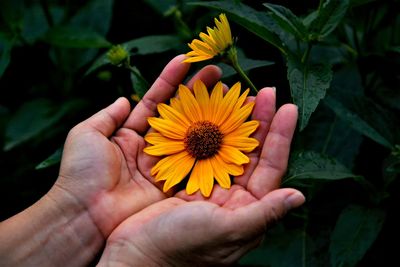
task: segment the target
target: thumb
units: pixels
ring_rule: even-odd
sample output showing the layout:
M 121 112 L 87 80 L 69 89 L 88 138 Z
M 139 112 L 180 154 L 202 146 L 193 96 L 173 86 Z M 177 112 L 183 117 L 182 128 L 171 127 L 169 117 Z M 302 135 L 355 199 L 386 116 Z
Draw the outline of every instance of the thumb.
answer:
M 267 227 L 281 218 L 290 210 L 298 207 L 305 202 L 305 197 L 300 191 L 290 188 L 286 188 L 282 189 L 278 189 L 271 192 L 266 195 L 260 200 L 243 207 L 236 210 L 237 214 L 236 218 L 238 223 L 242 227 L 244 236 L 258 235 L 265 231 Z
M 124 123 L 128 116 L 130 112 L 130 104 L 128 100 L 124 97 L 120 97 L 112 104 L 98 112 L 80 124 L 80 129 L 93 130 L 97 131 L 107 137 L 111 136 L 114 131 Z

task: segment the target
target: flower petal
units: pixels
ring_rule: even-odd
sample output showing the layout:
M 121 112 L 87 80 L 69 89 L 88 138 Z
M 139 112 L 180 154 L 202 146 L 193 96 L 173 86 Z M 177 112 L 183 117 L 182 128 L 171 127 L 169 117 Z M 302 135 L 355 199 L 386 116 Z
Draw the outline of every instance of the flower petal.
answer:
M 186 151 L 182 151 L 182 152 L 169 156 L 166 157 L 157 162 L 157 163 L 151 170 L 151 175 L 154 176 L 157 174 L 160 174 L 161 178 L 157 180 L 162 180 L 162 176 L 165 176 L 165 173 L 171 170 L 172 165 L 173 166 L 182 159 L 188 156 L 190 154 Z
M 219 104 L 222 102 L 223 96 L 223 86 L 222 82 L 218 82 L 214 87 L 211 93 L 210 100 L 210 106 L 211 122 L 216 123 L 217 119 L 216 114 L 217 113 Z
M 259 122 L 255 120 L 251 120 L 253 121 L 249 121 L 245 122 L 236 129 L 225 136 L 228 137 L 247 137 L 251 135 L 258 127 L 259 126 Z
M 203 119 L 208 120 L 209 120 L 209 114 L 210 116 L 209 108 L 209 104 L 210 100 L 209 99 L 209 95 L 206 87 L 202 81 L 200 80 L 196 80 L 194 84 L 193 89 L 195 96 L 196 99 L 199 104 L 201 110 L 203 115 Z
M 182 62 L 188 63 L 191 63 L 203 61 L 213 58 L 213 56 L 211 55 L 203 55 L 201 56 L 193 56 L 189 57 Z M 189 56 L 188 54 L 185 55 Z
M 181 103 L 179 99 L 175 97 L 170 99 L 170 106 L 177 111 L 183 115 L 184 115 L 184 111 Z
M 200 189 L 200 178 L 201 180 L 198 164 L 199 166 L 199 161 L 197 161 L 194 166 L 190 176 L 188 182 L 186 186 L 186 192 L 189 196 L 190 195 L 194 193 Z
M 215 177 L 218 183 L 222 188 L 229 189 L 231 186 L 231 182 L 230 177 L 228 173 L 225 169 L 225 166 L 222 165 L 221 162 L 216 159 L 216 157 L 214 157 L 210 159 L 210 160 L 213 170 L 214 177 Z
M 171 141 L 164 143 L 160 143 L 156 145 L 146 147 L 142 150 L 146 153 L 150 155 L 156 156 L 160 156 L 167 155 L 175 154 L 184 150 L 185 149 L 184 142 L 182 141 Z
M 157 132 L 150 132 L 152 133 L 147 133 L 145 137 L 144 136 L 145 141 L 153 145 L 160 143 L 172 141 L 174 141 L 164 136 Z
M 234 110 L 231 115 L 220 127 L 221 132 L 225 135 L 226 135 L 238 128 L 249 116 L 251 113 L 254 106 L 254 102 L 250 102 L 238 110 Z
M 200 55 L 210 55 L 214 56 L 216 54 L 215 52 L 208 44 L 197 39 L 194 39 L 189 45 L 190 48 L 194 51 Z
M 240 94 L 241 85 L 238 81 L 234 86 L 233 85 L 229 91 L 228 91 L 219 104 L 217 110 L 215 111 L 216 115 L 216 122 L 214 122 L 218 125 L 221 125 L 232 112 Z
M 242 165 L 233 164 L 231 163 L 226 163 L 218 154 L 214 156 L 214 158 L 218 163 L 221 168 L 231 175 L 236 176 L 242 175 L 244 173 L 244 169 Z
M 213 30 L 210 30 L 208 31 L 211 37 L 215 42 L 215 44 L 218 48 L 218 52 L 222 52 L 227 46 L 227 45 L 223 40 L 222 34 L 218 28 L 214 27 Z
M 220 28 L 222 33 L 223 33 L 224 39 L 226 43 L 231 44 L 233 43 L 230 26 L 227 18 L 225 14 L 220 14 L 219 19 L 220 17 L 221 24 Z M 218 25 L 217 26 L 218 28 Z
M 200 190 L 203 196 L 208 197 L 209 197 L 212 191 L 214 182 L 213 169 L 211 164 L 210 159 L 205 159 L 203 160 L 199 160 L 198 165 L 199 170 L 200 174 Z
M 199 104 L 191 92 L 186 86 L 180 84 L 178 93 L 186 116 L 193 122 L 201 121 L 202 119 L 202 115 Z
M 233 163 L 239 165 L 246 164 L 244 163 L 249 163 L 249 158 L 238 149 L 234 147 L 225 145 L 221 145 L 220 149 L 218 153 L 218 154 L 225 162 L 229 163 Z
M 174 122 L 186 128 L 190 126 L 190 123 L 186 117 L 176 110 L 169 106 L 163 103 L 161 103 L 157 105 L 157 108 L 159 113 L 163 118 Z
M 251 89 L 246 89 L 244 93 L 239 97 L 234 107 L 234 110 L 237 110 L 241 108 L 246 99 L 248 94 L 249 94 L 250 90 Z
M 201 39 L 211 47 L 214 51 L 218 51 L 218 47 L 215 44 L 215 42 L 212 37 L 202 32 L 201 31 L 200 35 L 199 35 Z
M 213 187 L 214 179 L 213 174 L 213 170 L 209 158 L 204 160 L 198 160 L 195 165 L 193 169 L 190 177 L 186 187 L 186 191 L 189 195 L 194 193 L 200 189 L 203 196 L 208 197 L 210 196 Z
M 189 155 L 187 155 L 179 161 L 178 166 L 175 167 L 173 171 L 169 172 L 171 174 L 164 184 L 163 188 L 163 192 L 166 192 L 171 188 L 182 181 L 190 171 L 192 168 L 196 159 Z
M 239 136 L 225 136 L 223 139 L 223 144 L 225 145 L 234 147 L 245 153 L 250 152 L 256 148 L 259 144 L 258 140 L 254 138 L 245 137 Z
M 148 122 L 150 125 L 152 127 L 163 135 L 170 138 L 175 139 L 182 140 L 185 136 L 186 130 L 187 129 L 182 126 L 175 123 L 169 120 L 159 118 L 151 117 L 152 118 L 148 118 Z

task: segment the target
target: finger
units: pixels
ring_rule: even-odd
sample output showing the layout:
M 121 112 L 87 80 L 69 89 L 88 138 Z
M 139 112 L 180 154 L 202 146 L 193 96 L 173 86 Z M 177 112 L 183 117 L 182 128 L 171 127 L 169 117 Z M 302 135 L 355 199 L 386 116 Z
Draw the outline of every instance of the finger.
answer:
M 225 189 L 220 186 L 216 184 L 215 184 L 213 188 L 213 190 L 209 198 L 204 197 L 199 191 L 191 195 L 188 195 L 185 190 L 182 190 L 176 193 L 174 196 L 187 201 L 206 201 L 211 202 L 218 205 L 219 206 L 224 206 L 226 202 L 232 198 L 231 196 L 241 189 L 243 189 L 243 188 L 237 185 L 231 185 L 233 186 L 229 189 Z
M 74 129 L 78 129 L 81 131 L 96 131 L 100 132 L 103 136 L 109 137 L 122 125 L 128 116 L 130 111 L 130 106 L 129 101 L 125 98 L 122 97 L 117 99 L 114 103 L 95 114 L 86 120 L 77 125 Z
M 207 65 L 198 72 L 191 78 L 187 84 L 188 89 L 189 88 L 193 88 L 195 81 L 200 80 L 205 84 L 207 88 L 211 87 L 220 80 L 222 75 L 222 71 L 218 66 L 212 65 Z
M 190 64 L 181 62 L 185 59 L 185 55 L 178 55 L 168 63 L 159 76 L 142 99 L 136 106 L 132 112 L 124 125 L 124 127 L 134 130 L 141 134 L 145 133 L 148 128 L 147 118 L 150 117 L 155 116 L 157 112 L 157 104 L 166 101 L 173 96 L 179 84 L 182 82 L 190 67 Z
M 233 222 L 231 228 L 242 229 L 241 233 L 237 235 L 244 239 L 247 239 L 252 236 L 256 237 L 265 232 L 266 228 L 280 219 L 290 210 L 300 206 L 305 202 L 305 197 L 300 191 L 290 188 L 285 188 L 283 189 L 278 189 L 271 192 L 266 195 L 260 200 L 239 208 L 233 211 L 235 213 L 229 219 Z
M 260 90 L 255 100 L 255 105 L 251 119 L 259 121 L 259 127 L 253 135 L 259 142 L 259 146 L 255 150 L 248 154 L 250 159 L 250 163 L 245 167 L 245 171 L 243 175 L 234 178 L 235 183 L 242 185 L 243 187 L 247 187 L 248 181 L 251 175 L 257 166 L 259 157 L 267 134 L 270 128 L 271 123 L 275 114 L 276 106 L 276 99 L 275 88 L 271 87 L 267 87 Z
M 237 190 L 231 194 L 230 198 L 223 204 L 223 207 L 229 209 L 233 210 L 239 207 L 247 205 L 255 201 L 257 201 L 257 199 L 242 187 L 241 187 L 237 185 L 233 185 L 240 188 L 240 190 Z
M 281 182 L 282 177 L 286 171 L 289 155 L 291 142 L 292 140 L 296 125 L 298 113 L 296 105 L 290 104 L 286 104 L 280 108 L 274 117 L 269 131 L 265 140 L 257 165 L 248 182 L 247 189 L 255 196 L 260 199 L 269 192 L 279 187 Z

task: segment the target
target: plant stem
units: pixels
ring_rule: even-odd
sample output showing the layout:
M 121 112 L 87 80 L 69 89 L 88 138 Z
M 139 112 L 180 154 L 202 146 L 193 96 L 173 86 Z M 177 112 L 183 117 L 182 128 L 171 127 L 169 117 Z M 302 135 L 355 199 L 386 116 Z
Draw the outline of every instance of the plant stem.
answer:
M 252 82 L 243 70 L 239 64 L 237 56 L 236 48 L 233 46 L 229 49 L 228 54 L 228 58 L 229 62 L 228 62 L 235 70 L 240 76 L 243 80 L 244 79 L 254 92 L 257 94 L 259 91 Z
M 337 120 L 337 116 L 335 114 L 334 120 L 331 125 L 329 129 L 329 131 L 323 147 L 322 150 L 322 154 L 325 154 L 327 150 L 329 144 L 331 140 L 332 136 Z
M 313 45 L 309 42 L 307 44 L 307 49 L 303 55 L 303 57 L 302 57 L 301 61 L 303 64 L 307 61 L 311 50 Z
M 41 0 L 40 3 L 42 7 L 44 14 L 49 26 L 50 27 L 54 26 L 54 22 L 51 14 L 49 9 L 48 2 L 45 0 Z

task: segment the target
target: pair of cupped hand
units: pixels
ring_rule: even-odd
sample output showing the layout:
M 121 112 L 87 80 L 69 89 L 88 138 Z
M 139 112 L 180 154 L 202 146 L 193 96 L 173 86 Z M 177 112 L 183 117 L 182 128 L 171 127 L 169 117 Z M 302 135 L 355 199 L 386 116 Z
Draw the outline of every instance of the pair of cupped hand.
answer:
M 248 155 L 251 161 L 246 165 L 244 174 L 234 178 L 234 183 L 228 191 L 215 184 L 211 197 L 205 200 L 198 191 L 195 195 L 187 195 L 185 191 L 163 193 L 160 185 L 150 176 L 150 170 L 159 159 L 144 153 L 143 149 L 146 145 L 143 137 L 149 130 L 147 118 L 156 115 L 158 103 L 166 102 L 174 95 L 179 84 L 183 82 L 191 64 L 181 63 L 186 56 L 180 55 L 171 60 L 143 98 L 132 111 L 127 99 L 121 98 L 111 105 L 74 127 L 70 132 L 65 143 L 59 176 L 50 193 L 57 199 L 68 197 L 87 212 L 92 224 L 106 241 L 106 245 L 98 265 L 151 266 L 217 265 L 233 263 L 248 251 L 259 244 L 270 224 L 282 217 L 287 211 L 304 203 L 304 196 L 296 189 L 279 189 L 282 177 L 286 171 L 290 147 L 297 120 L 297 107 L 289 103 L 276 110 L 275 88 L 264 88 L 254 97 L 248 97 L 248 101 L 256 101 L 251 119 L 260 121 L 260 126 L 253 135 L 260 143 L 259 147 Z M 201 79 L 209 89 L 221 78 L 221 70 L 217 67 L 209 64 L 193 76 L 187 84 L 190 89 L 196 80 Z

